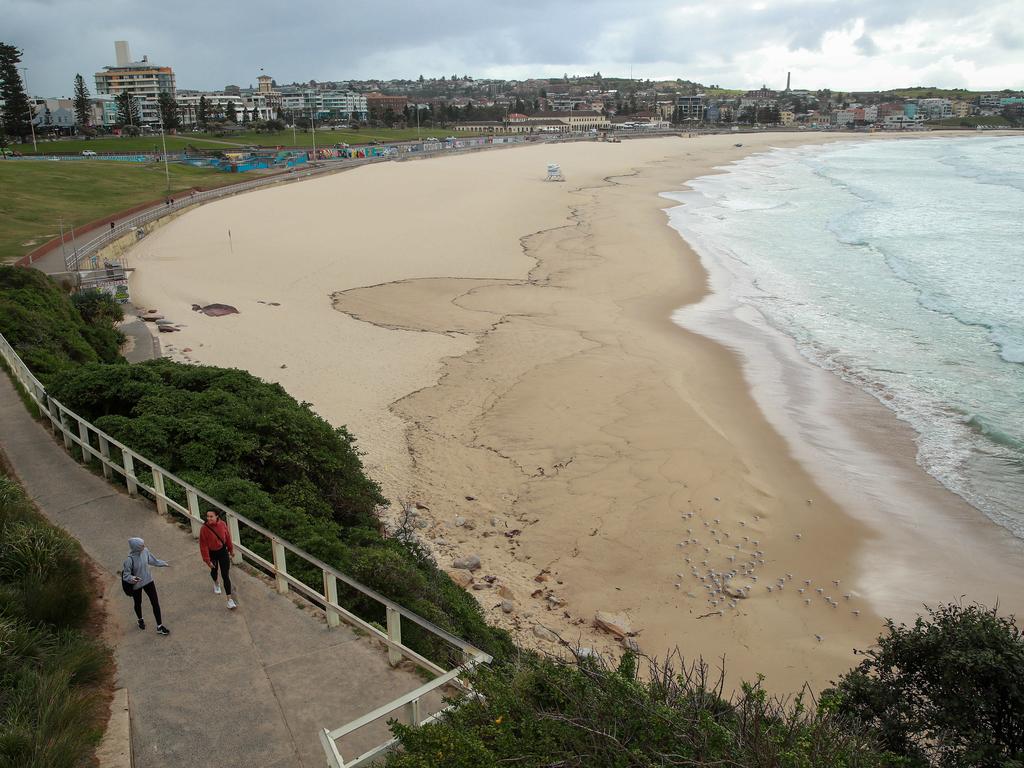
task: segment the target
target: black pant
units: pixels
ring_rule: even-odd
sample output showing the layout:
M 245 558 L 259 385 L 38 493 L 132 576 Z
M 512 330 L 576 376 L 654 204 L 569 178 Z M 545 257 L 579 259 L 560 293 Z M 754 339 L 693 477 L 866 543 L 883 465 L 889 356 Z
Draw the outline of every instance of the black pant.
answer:
M 132 593 L 135 613 L 138 619 L 142 619 L 142 594 L 144 591 L 149 599 L 154 616 L 158 626 L 162 625 L 162 619 L 157 590 L 154 582 L 150 582 L 140 589 L 134 589 Z
M 212 566 L 210 571 L 212 580 L 216 583 L 218 572 L 218 565 L 222 578 L 225 591 L 229 597 L 232 593 L 232 588 L 229 574 L 230 570 L 230 558 L 226 546 L 219 549 L 209 551 Z

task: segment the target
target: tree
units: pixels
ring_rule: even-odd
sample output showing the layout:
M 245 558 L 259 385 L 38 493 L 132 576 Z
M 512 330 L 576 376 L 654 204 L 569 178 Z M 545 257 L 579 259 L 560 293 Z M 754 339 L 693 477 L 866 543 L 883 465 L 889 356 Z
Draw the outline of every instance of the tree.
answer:
M 929 609 L 911 627 L 886 620 L 887 635 L 880 637 L 876 648 L 862 652 L 866 659 L 840 679 L 835 688 L 823 693 L 822 705 L 865 724 L 884 747 L 907 760 L 907 766 L 1008 768 L 1024 763 L 1024 634 L 1012 617 L 999 616 L 996 610 L 977 605 L 948 604 Z
M 85 127 L 89 125 L 91 121 L 90 106 L 90 93 L 81 74 L 76 74 L 74 81 L 74 95 L 73 99 L 75 118 L 77 125 L 81 127 Z
M 228 101 L 224 112 L 225 118 L 228 122 L 234 123 L 237 122 L 237 112 L 235 104 L 233 101 Z
M 196 120 L 199 127 L 205 129 L 209 118 L 209 108 L 205 96 L 201 96 L 197 105 Z
M 160 92 L 158 99 L 158 105 L 162 121 L 163 127 L 165 131 L 176 131 L 180 126 L 178 103 L 169 92 Z
M 0 101 L 4 102 L 1 113 L 4 133 L 17 137 L 23 141 L 31 133 L 30 120 L 34 115 L 17 69 L 21 59 L 22 52 L 12 45 L 0 42 Z
M 241 120 L 243 124 L 248 124 L 250 121 L 250 114 L 247 106 L 243 105 L 242 114 L 242 120 Z
M 129 91 L 122 91 L 115 99 L 117 110 L 117 123 L 122 126 L 129 125 L 137 127 L 141 124 L 141 113 L 137 99 Z

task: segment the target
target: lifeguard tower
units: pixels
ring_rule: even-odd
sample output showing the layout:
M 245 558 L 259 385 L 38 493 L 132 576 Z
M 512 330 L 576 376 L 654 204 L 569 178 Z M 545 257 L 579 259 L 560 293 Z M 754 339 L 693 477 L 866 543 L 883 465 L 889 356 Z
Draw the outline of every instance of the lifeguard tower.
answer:
M 565 178 L 563 175 L 559 164 L 555 163 L 551 163 L 547 165 L 547 172 L 546 181 L 551 181 L 564 182 Z

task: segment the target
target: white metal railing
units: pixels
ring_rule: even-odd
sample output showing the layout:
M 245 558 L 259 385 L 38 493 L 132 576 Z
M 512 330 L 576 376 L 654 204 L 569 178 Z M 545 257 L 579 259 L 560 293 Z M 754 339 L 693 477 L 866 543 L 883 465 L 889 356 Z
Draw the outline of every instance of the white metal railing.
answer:
M 419 725 L 434 719 L 439 713 L 421 719 L 420 704 L 425 696 L 448 686 L 469 690 L 458 678 L 475 666 L 492 661 L 486 653 L 346 575 L 246 517 L 234 511 L 91 424 L 52 397 L 1 333 L 0 355 L 49 423 L 53 433 L 60 434 L 68 451 L 78 446 L 83 464 L 99 463 L 106 478 L 113 481 L 115 474 L 123 478 L 130 496 L 138 496 L 141 489 L 153 499 L 159 514 L 178 513 L 189 521 L 193 536 L 198 537 L 202 523 L 201 505 L 219 509 L 226 519 L 235 547 L 234 563 L 247 560 L 274 577 L 277 591 L 283 594 L 293 591 L 324 611 L 329 628 L 344 622 L 365 632 L 385 645 L 392 667 L 405 658 L 439 676 L 435 679 L 387 704 L 335 730 L 322 729 L 320 736 L 330 768 L 356 768 L 394 746 L 393 738 L 346 763 L 336 743 L 341 738 L 387 715 L 404 711 L 410 724 Z M 460 654 L 463 663 L 448 671 L 402 643 L 402 619 L 423 628 L 448 644 Z M 385 609 L 386 631 L 361 618 L 339 605 L 338 582 L 375 601 Z M 322 590 L 314 589 L 288 572 L 290 556 L 322 572 Z M 243 529 L 248 537 L 254 534 L 270 541 L 272 560 L 268 560 L 240 542 Z M 176 487 L 185 501 L 184 505 L 171 496 Z M 152 483 L 144 482 L 147 471 Z

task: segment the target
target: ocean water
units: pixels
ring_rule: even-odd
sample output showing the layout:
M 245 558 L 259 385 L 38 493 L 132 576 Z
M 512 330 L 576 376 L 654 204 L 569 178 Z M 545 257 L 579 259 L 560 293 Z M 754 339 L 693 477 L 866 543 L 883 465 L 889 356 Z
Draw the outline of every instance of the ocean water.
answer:
M 683 204 L 669 210 L 670 223 L 692 244 L 711 272 L 713 286 L 733 317 L 754 316 L 791 340 L 806 359 L 868 392 L 915 430 L 918 463 L 948 488 L 1019 537 L 1024 537 L 1024 137 L 979 137 L 864 142 L 781 150 L 755 155 L 690 184 L 692 191 L 665 195 Z M 682 312 L 676 322 L 709 336 L 709 316 Z

